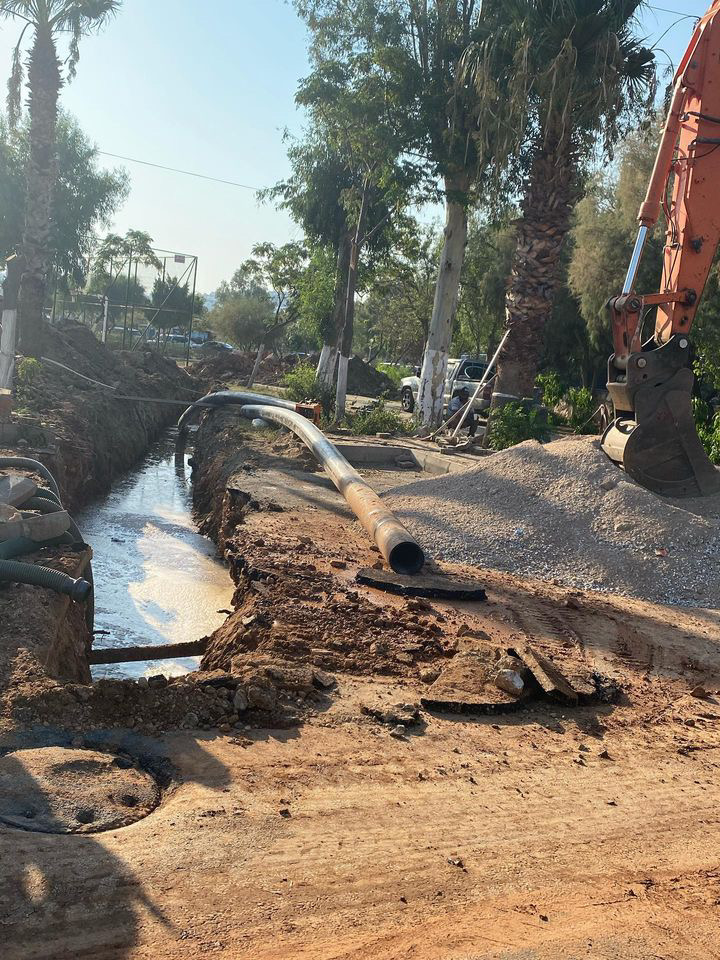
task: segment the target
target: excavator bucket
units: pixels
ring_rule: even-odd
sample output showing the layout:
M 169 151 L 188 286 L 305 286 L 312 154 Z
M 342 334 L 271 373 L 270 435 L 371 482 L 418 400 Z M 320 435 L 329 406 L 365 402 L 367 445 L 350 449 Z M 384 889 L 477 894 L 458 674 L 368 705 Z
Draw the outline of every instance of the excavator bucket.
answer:
M 643 386 L 634 393 L 634 414 L 616 409 L 616 419 L 605 431 L 601 443 L 603 450 L 614 461 L 623 466 L 628 475 L 647 488 L 661 495 L 677 498 L 705 496 L 720 493 L 720 471 L 711 463 L 697 434 L 692 411 L 691 394 L 694 379 L 691 370 L 679 369 L 666 383 Z

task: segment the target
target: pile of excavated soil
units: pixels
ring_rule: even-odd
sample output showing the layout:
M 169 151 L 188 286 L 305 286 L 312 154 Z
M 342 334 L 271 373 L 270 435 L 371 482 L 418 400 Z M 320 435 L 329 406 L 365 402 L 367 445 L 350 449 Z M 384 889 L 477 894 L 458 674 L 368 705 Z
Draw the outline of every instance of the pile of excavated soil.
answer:
M 40 458 L 57 477 L 65 505 L 71 510 L 94 495 L 107 489 L 116 475 L 133 464 L 169 424 L 175 422 L 182 411 L 182 402 L 189 404 L 204 392 L 202 385 L 170 359 L 151 351 L 112 351 L 99 342 L 89 328 L 79 325 L 68 325 L 62 328 L 46 326 L 44 355 L 87 377 L 115 388 L 114 393 L 57 366 L 44 364 L 19 380 L 15 404 L 27 417 L 21 428 L 23 455 Z M 119 396 L 147 397 L 153 400 L 179 400 L 178 406 L 160 402 L 136 402 L 115 398 Z
M 532 440 L 488 457 L 475 469 L 398 487 L 386 494 L 388 504 L 416 536 L 431 557 L 533 577 L 573 587 L 614 593 L 666 604 L 720 607 L 720 496 L 682 501 L 662 498 L 633 482 L 604 455 L 596 438 L 577 437 L 542 445 Z
M 362 396 L 373 397 L 378 397 L 385 393 L 393 397 L 397 392 L 391 379 L 385 374 L 359 358 L 353 356 L 348 363 L 348 392 Z
M 256 357 L 256 352 L 241 352 L 237 351 L 204 358 L 192 366 L 195 373 L 205 379 L 226 381 L 233 380 L 240 382 L 245 382 L 252 372 Z M 270 353 L 261 362 L 256 378 L 256 382 L 269 385 L 280 385 L 285 375 L 294 367 L 297 358 L 293 356 L 281 359 Z
M 195 375 L 209 381 L 222 382 L 234 381 L 244 383 L 252 372 L 255 359 L 255 353 L 234 352 L 204 359 L 193 365 L 193 371 Z M 358 357 L 351 357 L 348 366 L 348 393 L 374 398 L 386 394 L 393 396 L 397 392 L 390 378 L 386 375 Z M 295 354 L 281 359 L 271 354 L 262 360 L 256 377 L 256 383 L 277 386 L 283 384 L 285 375 L 293 369 L 299 361 Z M 318 355 L 300 358 L 300 362 L 316 366 L 318 359 Z

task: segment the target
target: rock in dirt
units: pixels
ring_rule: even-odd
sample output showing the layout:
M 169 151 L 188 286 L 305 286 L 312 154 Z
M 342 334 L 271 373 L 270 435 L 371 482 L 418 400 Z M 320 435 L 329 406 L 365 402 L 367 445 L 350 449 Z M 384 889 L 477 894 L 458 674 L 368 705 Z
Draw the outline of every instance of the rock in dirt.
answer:
M 418 725 L 421 721 L 419 705 L 412 703 L 398 703 L 388 706 L 378 700 L 361 706 L 361 712 L 385 724 L 391 725 L 396 729 L 401 726 L 404 732 L 406 727 Z
M 508 669 L 502 669 L 497 672 L 494 678 L 495 685 L 501 690 L 515 697 L 519 697 L 523 694 L 525 687 L 525 683 L 521 675 L 517 671 Z
M 336 680 L 334 676 L 324 671 L 316 669 L 312 671 L 312 682 L 315 687 L 320 690 L 332 690 L 336 685 Z

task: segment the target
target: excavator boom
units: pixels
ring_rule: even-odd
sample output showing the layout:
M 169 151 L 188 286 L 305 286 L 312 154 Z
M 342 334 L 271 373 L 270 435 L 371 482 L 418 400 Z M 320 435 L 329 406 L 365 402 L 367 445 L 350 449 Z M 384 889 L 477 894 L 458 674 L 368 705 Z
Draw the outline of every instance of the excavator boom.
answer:
M 615 351 L 608 364 L 608 386 L 616 417 L 601 439 L 604 451 L 640 483 L 660 494 L 677 498 L 720 493 L 720 472 L 712 466 L 696 433 L 691 402 L 694 377 L 690 367 L 690 332 L 720 240 L 720 11 L 720 0 L 716 0 L 698 24 L 676 75 L 672 100 L 647 195 L 638 215 L 640 228 L 622 293 L 609 302 Z M 645 295 L 635 293 L 635 283 L 648 233 L 656 224 L 663 209 L 668 225 L 660 293 Z M 646 343 L 642 342 L 643 320 L 650 309 L 657 309 L 654 336 Z

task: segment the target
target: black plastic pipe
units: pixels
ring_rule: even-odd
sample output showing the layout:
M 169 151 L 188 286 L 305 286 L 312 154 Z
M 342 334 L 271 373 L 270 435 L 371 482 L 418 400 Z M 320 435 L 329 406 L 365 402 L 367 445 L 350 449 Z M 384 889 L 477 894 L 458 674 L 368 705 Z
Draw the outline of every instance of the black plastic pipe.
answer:
M 60 494 L 58 485 L 54 477 L 45 465 L 36 460 L 29 458 L 10 456 L 0 457 L 0 468 L 19 468 L 29 470 L 42 476 L 48 483 L 52 491 L 60 502 Z
M 195 414 L 207 408 L 215 408 L 227 405 L 261 404 L 265 406 L 273 406 L 284 409 L 295 411 L 297 406 L 294 402 L 274 397 L 268 397 L 250 392 L 240 391 L 218 391 L 203 397 L 191 404 L 181 416 L 178 422 L 179 437 L 183 437 L 191 420 Z
M 92 590 L 92 585 L 85 579 L 74 579 L 66 574 L 46 567 L 10 560 L 0 559 L 0 580 L 43 587 L 68 596 L 77 603 L 87 600 Z

